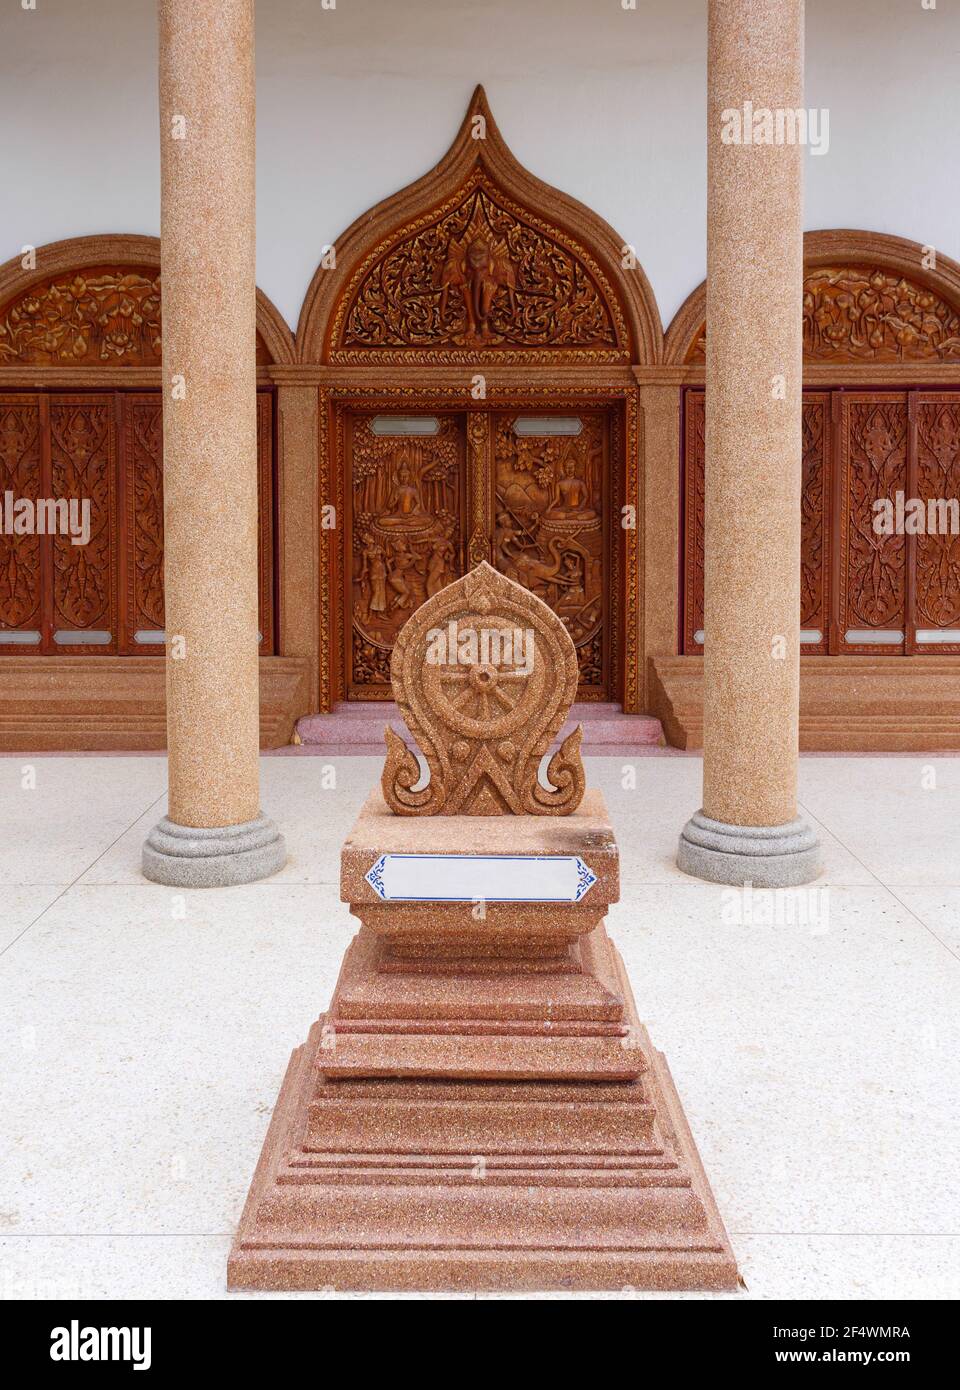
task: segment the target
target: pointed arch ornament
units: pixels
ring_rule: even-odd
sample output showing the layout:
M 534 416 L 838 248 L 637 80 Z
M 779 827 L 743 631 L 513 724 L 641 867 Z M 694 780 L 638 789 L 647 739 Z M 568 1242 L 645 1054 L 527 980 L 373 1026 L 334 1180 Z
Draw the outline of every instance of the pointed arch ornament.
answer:
M 477 87 L 453 145 L 432 171 L 359 217 L 335 244 L 335 267 L 318 269 L 305 298 L 297 331 L 298 360 L 332 365 L 394 364 L 452 365 L 542 363 L 591 366 L 650 364 L 661 360 L 663 334 L 654 294 L 632 251 L 603 219 L 579 202 L 535 177 L 515 159 L 497 127 L 482 87 Z

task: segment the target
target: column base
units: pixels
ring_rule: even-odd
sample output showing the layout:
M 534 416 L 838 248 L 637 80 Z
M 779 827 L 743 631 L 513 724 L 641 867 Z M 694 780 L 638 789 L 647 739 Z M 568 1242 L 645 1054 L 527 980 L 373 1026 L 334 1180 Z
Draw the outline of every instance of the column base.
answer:
M 799 886 L 813 881 L 821 871 L 821 849 L 815 834 L 805 821 L 797 819 L 779 826 L 761 827 L 731 825 L 714 820 L 698 810 L 688 822 L 681 833 L 677 859 L 678 866 L 683 872 L 708 881 L 732 885 L 751 883 L 756 887 L 771 888 Z
M 169 886 L 195 888 L 230 886 L 261 880 L 277 872 L 286 862 L 286 845 L 273 821 L 261 814 L 253 821 L 224 827 L 202 828 L 182 826 L 164 816 L 151 831 L 144 845 L 142 855 L 142 872 L 147 879 Z

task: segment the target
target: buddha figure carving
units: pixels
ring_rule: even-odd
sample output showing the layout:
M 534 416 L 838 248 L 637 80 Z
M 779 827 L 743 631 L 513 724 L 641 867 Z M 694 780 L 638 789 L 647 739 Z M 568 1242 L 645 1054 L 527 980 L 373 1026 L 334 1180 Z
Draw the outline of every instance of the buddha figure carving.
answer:
M 459 498 L 460 451 L 454 422 L 444 419 L 432 437 L 399 439 L 394 436 L 374 434 L 367 419 L 356 423 L 352 440 L 353 477 L 352 502 L 352 656 L 355 684 L 373 686 L 388 683 L 390 653 L 398 631 L 413 611 L 452 580 L 459 571 L 459 554 L 456 542 L 461 510 Z
M 424 510 L 418 484 L 408 461 L 413 451 L 400 451 L 400 460 L 388 504 L 388 509 L 377 518 L 377 526 L 390 532 L 403 531 L 418 531 L 430 528 L 434 519 Z
M 569 454 L 561 466 L 561 472 L 554 485 L 554 496 L 546 515 L 550 517 L 561 517 L 567 519 L 596 520 L 598 514 L 590 505 L 590 489 L 586 481 L 576 473 L 576 460 Z
M 576 646 L 584 683 L 599 679 L 600 632 L 603 624 L 603 481 L 604 437 L 594 416 L 583 417 L 581 434 L 564 439 L 518 436 L 508 420 L 497 434 L 497 504 L 494 552 L 498 568 L 549 604 L 563 621 Z

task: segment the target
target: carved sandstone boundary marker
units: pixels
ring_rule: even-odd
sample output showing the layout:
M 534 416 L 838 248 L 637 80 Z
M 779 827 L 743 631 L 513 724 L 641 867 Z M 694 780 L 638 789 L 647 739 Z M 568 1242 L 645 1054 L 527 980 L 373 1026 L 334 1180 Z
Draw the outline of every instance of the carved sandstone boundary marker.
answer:
M 560 619 L 535 595 L 483 564 L 429 599 L 406 624 L 393 652 L 392 677 L 396 701 L 430 768 L 426 787 L 401 737 L 390 730 L 382 791 L 372 792 L 341 852 L 341 895 L 362 924 L 346 955 L 331 1005 L 291 1060 L 229 1260 L 230 1287 L 371 1289 L 735 1288 L 736 1264 L 667 1068 L 640 1022 L 620 958 L 604 931 L 606 910 L 619 896 L 618 850 L 600 792 L 585 790 L 577 730 L 551 759 L 545 788 L 537 768 L 566 717 L 578 681 L 574 646 Z

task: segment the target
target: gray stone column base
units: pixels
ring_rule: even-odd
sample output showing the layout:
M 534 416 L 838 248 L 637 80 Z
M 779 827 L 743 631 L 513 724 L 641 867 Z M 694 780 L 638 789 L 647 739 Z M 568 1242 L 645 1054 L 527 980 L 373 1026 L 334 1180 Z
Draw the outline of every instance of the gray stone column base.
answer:
M 142 855 L 142 872 L 148 879 L 165 885 L 188 888 L 229 886 L 257 881 L 276 873 L 286 862 L 285 843 L 273 821 L 261 814 L 254 821 L 225 827 L 201 828 L 181 826 L 164 817 L 151 831 L 144 845 Z
M 677 860 L 678 867 L 684 872 L 708 881 L 738 886 L 750 881 L 756 887 L 772 888 L 796 886 L 811 882 L 821 871 L 821 851 L 817 837 L 804 820 L 797 819 L 780 826 L 766 827 L 737 826 L 718 822 L 697 811 L 681 832 Z

